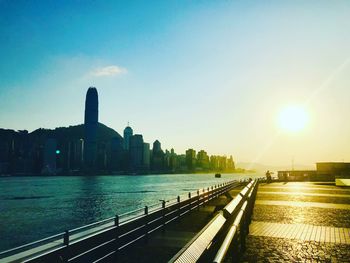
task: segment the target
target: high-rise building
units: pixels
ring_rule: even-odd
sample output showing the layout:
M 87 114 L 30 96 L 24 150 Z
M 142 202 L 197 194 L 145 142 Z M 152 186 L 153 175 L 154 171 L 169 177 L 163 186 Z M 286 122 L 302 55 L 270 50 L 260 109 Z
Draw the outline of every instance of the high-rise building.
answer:
M 196 151 L 192 149 L 188 149 L 187 151 L 186 149 L 186 159 L 187 169 L 191 171 L 195 170 L 196 166 Z
M 152 170 L 156 172 L 160 172 L 164 170 L 164 153 L 161 148 L 161 144 L 157 139 L 153 144 L 151 162 L 151 166 Z
M 143 164 L 144 170 L 148 171 L 150 168 L 150 144 L 148 143 L 144 143 L 143 146 Z
M 130 137 L 130 148 L 129 152 L 130 156 L 130 170 L 133 171 L 139 171 L 143 169 L 143 153 L 144 155 L 143 148 L 144 144 L 142 135 L 136 134 Z
M 202 169 L 208 169 L 209 167 L 209 156 L 208 156 L 206 151 L 202 150 L 200 150 L 197 154 L 197 167 L 201 168 Z
M 96 167 L 97 145 L 97 139 L 98 117 L 98 94 L 96 88 L 90 87 L 87 92 L 86 96 L 85 107 L 85 117 L 84 126 L 85 130 L 84 147 L 84 161 L 86 169 L 93 169 Z
M 235 166 L 234 161 L 232 155 L 231 155 L 229 159 L 227 161 L 227 169 L 231 170 L 235 170 Z
M 169 167 L 170 171 L 174 172 L 177 168 L 177 156 L 173 148 L 172 147 L 170 154 Z
M 122 163 L 123 159 L 123 142 L 122 138 L 118 137 L 114 137 L 113 139 L 112 137 L 110 148 L 110 161 L 109 168 L 110 168 L 112 172 L 122 171 L 123 169 Z
M 44 150 L 44 156 L 42 173 L 45 174 L 55 174 L 56 172 L 56 155 L 59 155 L 61 151 L 57 150 L 57 143 L 56 139 L 51 138 L 46 140 Z
M 161 144 L 157 139 L 155 142 L 154 140 L 153 146 L 153 150 L 152 148 L 153 153 L 159 152 L 162 151 L 161 148 Z
M 130 137 L 133 136 L 133 131 L 131 127 L 129 126 L 127 126 L 124 130 L 124 148 L 127 152 L 129 150 L 130 146 Z

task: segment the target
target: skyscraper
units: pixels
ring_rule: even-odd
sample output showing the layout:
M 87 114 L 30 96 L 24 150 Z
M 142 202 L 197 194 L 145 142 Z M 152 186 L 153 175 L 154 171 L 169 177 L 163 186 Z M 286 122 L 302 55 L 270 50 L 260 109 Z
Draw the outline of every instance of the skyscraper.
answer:
M 148 171 L 150 167 L 150 144 L 148 143 L 144 143 L 143 146 L 143 167 L 145 171 Z
M 191 171 L 194 171 L 196 166 L 196 151 L 192 149 L 188 149 L 187 151 L 186 149 L 186 159 L 187 169 Z
M 151 167 L 153 171 L 159 172 L 163 170 L 164 168 L 164 153 L 161 148 L 161 144 L 157 139 L 153 144 L 152 154 L 151 161 Z
M 129 151 L 130 145 L 130 137 L 133 136 L 133 131 L 131 127 L 129 126 L 127 126 L 124 130 L 124 149 L 127 151 Z
M 96 164 L 97 144 L 97 138 L 98 116 L 98 95 L 97 91 L 95 87 L 90 87 L 87 92 L 86 96 L 85 107 L 85 117 L 84 126 L 85 130 L 84 151 L 84 157 L 85 167 L 88 169 L 94 169 Z
M 60 152 L 56 152 L 57 150 L 57 143 L 56 139 L 50 138 L 46 140 L 44 150 L 44 156 L 42 174 L 46 174 L 48 175 L 55 174 L 56 172 L 56 155 Z
M 161 144 L 157 139 L 155 142 L 154 140 L 153 146 L 153 150 L 152 148 L 153 154 L 158 152 L 162 151 L 161 148 Z
M 143 150 L 144 144 L 142 135 L 138 134 L 136 134 L 131 137 L 130 138 L 130 152 L 129 150 L 130 158 L 130 167 L 131 171 L 139 171 L 143 169 L 143 157 L 144 153 Z

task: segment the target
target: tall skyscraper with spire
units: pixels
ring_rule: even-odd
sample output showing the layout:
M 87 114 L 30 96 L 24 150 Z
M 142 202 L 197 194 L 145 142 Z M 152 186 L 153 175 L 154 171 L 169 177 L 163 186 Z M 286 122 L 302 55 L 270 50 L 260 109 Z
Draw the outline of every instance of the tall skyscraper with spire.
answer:
M 90 87 L 87 92 L 86 96 L 85 107 L 85 114 L 84 127 L 85 131 L 84 150 L 84 161 L 86 169 L 94 169 L 96 165 L 97 145 L 97 139 L 98 117 L 98 95 L 96 87 Z
M 130 137 L 133 136 L 133 131 L 131 127 L 129 126 L 129 122 L 128 125 L 124 130 L 124 149 L 127 151 L 129 151 L 130 145 Z

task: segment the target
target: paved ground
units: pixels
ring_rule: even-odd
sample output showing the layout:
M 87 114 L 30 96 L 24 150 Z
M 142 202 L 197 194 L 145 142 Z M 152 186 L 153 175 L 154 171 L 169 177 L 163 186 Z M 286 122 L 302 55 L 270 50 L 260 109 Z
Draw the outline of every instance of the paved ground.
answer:
M 306 241 L 315 241 L 323 243 L 329 243 L 346 244 L 350 245 L 350 228 L 323 226 L 319 226 L 304 224 L 289 224 L 257 221 L 253 221 L 250 226 L 250 236 L 262 236 L 271 237 L 292 239 Z
M 322 243 L 314 241 L 305 241 L 279 238 L 252 236 L 248 236 L 247 243 L 247 249 L 242 262 L 350 262 L 350 249 L 349 245 L 328 243 Z
M 344 235 L 343 229 L 350 229 L 350 189 L 337 187 L 330 184 L 326 184 L 308 183 L 283 183 L 261 184 L 258 191 L 257 200 L 254 210 L 252 227 L 266 228 L 258 231 L 255 229 L 247 239 L 247 249 L 240 261 L 245 262 L 350 262 L 350 244 L 327 236 L 322 237 L 322 233 L 319 229 L 330 229 L 330 233 L 334 233 Z M 293 235 L 293 231 L 288 231 L 288 229 L 295 229 L 300 232 Z M 310 235 L 303 233 L 303 228 L 310 231 Z M 321 238 L 316 238 L 319 233 Z M 314 232 L 316 236 L 312 238 Z
M 329 208 L 327 209 L 323 208 L 307 207 L 277 206 L 272 205 L 256 205 L 255 210 L 253 216 L 253 220 L 255 221 L 276 222 L 288 224 L 306 224 L 322 226 L 326 226 L 341 227 L 350 226 L 350 210 Z

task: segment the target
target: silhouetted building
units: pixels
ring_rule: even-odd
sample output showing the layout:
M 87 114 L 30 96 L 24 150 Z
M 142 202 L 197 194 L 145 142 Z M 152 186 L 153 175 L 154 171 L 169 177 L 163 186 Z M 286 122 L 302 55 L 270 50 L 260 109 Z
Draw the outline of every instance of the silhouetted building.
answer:
M 234 161 L 232 155 L 231 155 L 229 159 L 227 161 L 227 169 L 230 170 L 235 170 L 235 166 Z
M 96 169 L 97 145 L 97 138 L 98 116 L 98 94 L 96 88 L 90 87 L 87 92 L 86 96 L 85 107 L 85 122 L 84 120 L 85 136 L 84 155 L 84 159 L 85 167 L 89 169 Z
M 107 144 L 109 143 L 105 142 L 99 142 L 97 145 L 97 168 L 99 171 L 103 171 L 106 172 L 107 168 L 107 152 L 108 148 Z
M 317 174 L 315 170 L 286 170 L 284 171 L 278 171 L 277 175 L 278 179 L 283 180 L 288 180 L 292 181 L 296 180 L 301 181 L 308 180 L 312 180 L 315 178 L 317 178 Z
M 170 152 L 169 168 L 169 170 L 173 172 L 176 171 L 177 167 L 177 157 L 176 152 L 175 154 L 173 147 Z
M 226 170 L 227 166 L 227 157 L 225 156 L 219 156 L 219 170 L 224 171 Z
M 157 139 L 153 144 L 151 162 L 151 166 L 152 170 L 156 172 L 160 172 L 164 170 L 164 153 L 161 148 L 161 144 Z
M 9 152 L 10 150 L 9 143 L 5 141 L 0 141 L 0 174 L 6 174 L 8 173 L 9 165 Z
M 210 157 L 210 168 L 215 171 L 218 171 L 219 169 L 219 161 L 218 156 L 213 155 L 211 156 Z
M 209 156 L 208 156 L 206 151 L 202 150 L 200 150 L 197 154 L 197 164 L 196 162 L 197 167 L 203 170 L 207 170 L 209 167 Z
M 147 171 L 150 169 L 150 144 L 148 143 L 144 143 L 143 146 L 143 168 L 146 172 Z
M 130 148 L 129 152 L 130 156 L 130 170 L 136 172 L 134 171 L 139 171 L 143 169 L 143 153 L 144 155 L 143 148 L 144 144 L 142 135 L 136 134 L 130 137 Z
M 44 161 L 43 165 L 42 174 L 55 174 L 56 172 L 56 156 L 60 154 L 60 152 L 57 148 L 57 143 L 56 139 L 51 138 L 46 140 L 44 150 Z
M 76 149 L 75 153 L 76 153 L 75 159 L 77 164 L 77 168 L 82 168 L 82 167 L 84 163 L 84 139 L 80 138 L 76 143 Z
M 122 171 L 123 169 L 123 153 L 124 155 L 123 146 L 123 141 L 121 138 L 117 137 L 114 138 L 112 138 L 111 143 L 110 166 L 109 164 L 109 166 L 111 171 L 113 172 Z
M 317 172 L 317 176 L 321 179 L 326 179 L 333 180 L 336 178 L 350 178 L 350 163 L 342 162 L 319 162 L 317 163 L 316 164 Z
M 130 145 L 130 137 L 133 136 L 133 131 L 131 127 L 129 126 L 127 126 L 124 130 L 124 149 L 127 151 L 129 151 Z
M 187 168 L 190 172 L 191 171 L 195 170 L 196 166 L 196 151 L 192 149 L 188 149 L 187 151 L 186 149 L 186 160 Z
M 164 159 L 164 169 L 166 170 L 170 170 L 170 152 L 167 150 L 165 150 Z
M 157 140 L 155 141 L 154 141 L 152 150 L 154 153 L 159 152 L 163 151 L 162 150 L 161 147 L 161 143 Z

